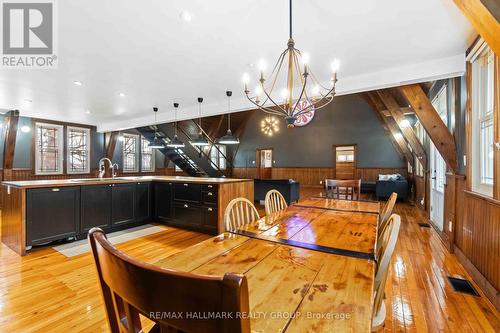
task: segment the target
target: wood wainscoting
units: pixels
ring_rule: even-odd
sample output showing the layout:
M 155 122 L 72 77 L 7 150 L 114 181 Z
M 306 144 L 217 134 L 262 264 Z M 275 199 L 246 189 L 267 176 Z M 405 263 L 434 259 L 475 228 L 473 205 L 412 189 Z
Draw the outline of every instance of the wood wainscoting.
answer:
M 460 261 L 466 268 L 497 309 L 500 309 L 500 201 L 484 197 L 478 194 L 466 191 L 465 178 L 457 179 L 456 185 L 457 189 L 456 193 L 455 228 L 454 237 L 455 253 Z
M 331 167 L 273 167 L 272 174 L 272 179 L 293 179 L 299 182 L 303 186 L 309 186 L 322 187 L 321 182 L 328 178 L 335 178 L 335 168 Z M 356 177 L 366 181 L 375 181 L 379 174 L 386 174 L 399 173 L 407 178 L 407 172 L 406 168 L 402 167 L 389 168 L 385 167 L 358 167 L 356 170 Z M 254 167 L 244 168 L 246 167 L 235 167 L 233 170 L 232 177 L 239 178 L 257 178 L 257 169 Z

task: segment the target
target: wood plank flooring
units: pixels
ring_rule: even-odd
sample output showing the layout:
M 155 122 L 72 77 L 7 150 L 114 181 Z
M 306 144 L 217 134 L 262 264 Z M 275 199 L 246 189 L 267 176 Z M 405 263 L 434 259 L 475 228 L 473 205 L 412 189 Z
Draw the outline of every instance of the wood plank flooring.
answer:
M 500 332 L 500 316 L 483 294 L 480 298 L 455 292 L 447 280 L 447 276 L 470 278 L 454 256 L 448 252 L 433 229 L 419 227 L 417 223 L 427 221 L 419 209 L 404 203 L 397 203 L 396 212 L 402 216 L 402 226 L 395 254 L 392 261 L 386 292 L 386 302 L 388 313 L 384 332 Z M 2 244 L 0 248 L 0 332 L 108 332 L 96 275 L 90 254 L 67 258 L 50 248 L 36 249 L 24 258 L 19 256 Z M 166 231 L 119 244 L 118 249 L 147 262 L 157 261 L 208 238 L 206 235 L 169 227 Z M 301 194 L 303 198 L 319 190 L 305 188 Z

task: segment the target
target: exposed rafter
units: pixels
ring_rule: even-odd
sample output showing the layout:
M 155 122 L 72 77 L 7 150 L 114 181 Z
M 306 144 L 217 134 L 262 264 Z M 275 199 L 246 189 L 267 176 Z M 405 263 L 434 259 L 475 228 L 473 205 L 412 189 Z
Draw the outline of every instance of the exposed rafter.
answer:
M 401 131 L 402 134 L 414 152 L 417 157 L 424 168 L 427 168 L 427 156 L 425 151 L 422 145 L 411 126 L 404 126 L 403 121 L 405 118 L 404 114 L 401 110 L 400 107 L 390 91 L 391 90 L 386 89 L 384 90 L 378 90 L 377 93 L 380 98 L 384 104 L 387 108 L 390 114 L 395 121 Z
M 484 39 L 497 55 L 500 55 L 500 24 L 491 12 L 483 4 L 480 0 L 454 0 L 455 3 L 476 30 Z
M 405 98 L 415 111 L 416 115 L 437 149 L 451 170 L 455 173 L 457 170 L 457 155 L 455 141 L 452 135 L 434 107 L 426 94 L 418 84 L 413 84 L 411 85 L 403 86 L 399 88 Z
M 5 115 L 4 122 L 4 143 L 3 166 L 3 172 L 2 174 L 3 180 L 12 180 L 12 173 L 17 132 L 18 127 L 19 113 L 17 109 L 12 111 L 8 111 Z

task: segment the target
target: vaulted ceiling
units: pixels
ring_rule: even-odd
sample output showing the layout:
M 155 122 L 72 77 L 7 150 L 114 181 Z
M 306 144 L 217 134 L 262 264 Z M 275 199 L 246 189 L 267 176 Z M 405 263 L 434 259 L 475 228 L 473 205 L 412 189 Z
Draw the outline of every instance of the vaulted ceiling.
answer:
M 213 115 L 227 112 L 226 89 L 234 90 L 232 105 L 234 111 L 250 109 L 251 105 L 243 97 L 241 75 L 246 71 L 256 77 L 256 63 L 263 57 L 271 64 L 286 46 L 288 27 L 288 1 L 242 0 L 203 1 L 199 0 L 147 1 L 91 0 L 58 1 L 58 70 L 0 70 L 0 109 L 20 109 L 22 115 L 93 124 L 100 130 L 113 130 L 151 124 L 153 120 L 152 105 L 160 107 L 159 122 L 173 121 L 172 101 L 180 102 L 179 118 L 186 119 L 196 116 L 198 111 L 196 97 L 204 96 L 203 115 Z M 328 81 L 329 64 L 334 57 L 341 60 L 338 89 L 339 95 L 459 75 L 464 71 L 464 51 L 475 36 L 472 28 L 451 0 L 386 1 L 368 0 L 345 1 L 296 0 L 294 4 L 294 33 L 297 47 L 311 55 L 311 68 L 321 80 Z M 179 14 L 184 11 L 191 12 L 192 20 L 186 23 Z M 82 81 L 82 86 L 73 85 L 73 81 Z

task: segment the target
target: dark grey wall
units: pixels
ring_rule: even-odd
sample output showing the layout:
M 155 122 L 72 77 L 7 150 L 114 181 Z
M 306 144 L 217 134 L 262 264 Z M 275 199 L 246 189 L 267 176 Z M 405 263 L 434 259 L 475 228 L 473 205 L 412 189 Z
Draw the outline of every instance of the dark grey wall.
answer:
M 385 132 L 380 121 L 369 105 L 358 95 L 336 96 L 334 101 L 326 107 L 316 112 L 315 117 L 308 126 L 289 129 L 285 128 L 284 121 L 280 119 L 280 131 L 272 137 L 268 137 L 261 132 L 261 120 L 267 115 L 262 112 L 255 112 L 250 118 L 245 130 L 235 161 L 235 167 L 251 167 L 255 157 L 255 148 L 274 148 L 273 158 L 276 162 L 275 167 L 331 167 L 333 162 L 332 144 L 357 144 L 358 152 L 358 167 L 399 167 L 404 165 Z

